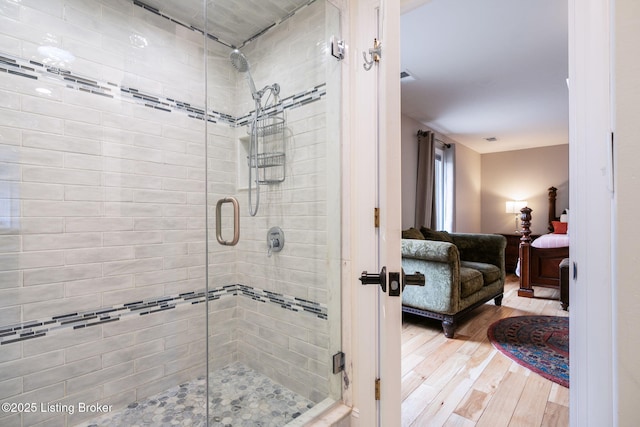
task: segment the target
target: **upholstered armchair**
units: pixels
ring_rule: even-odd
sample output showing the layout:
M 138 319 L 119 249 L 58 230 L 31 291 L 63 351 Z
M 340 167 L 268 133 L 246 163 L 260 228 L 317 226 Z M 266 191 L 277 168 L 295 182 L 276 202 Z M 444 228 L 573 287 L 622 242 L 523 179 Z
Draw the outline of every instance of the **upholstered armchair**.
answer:
M 479 306 L 494 298 L 495 305 L 501 305 L 504 290 L 505 274 L 504 252 L 506 245 L 506 237 L 493 234 L 443 233 L 434 240 L 410 239 L 402 238 L 402 263 L 404 271 L 408 274 L 419 272 L 425 275 L 426 286 L 409 286 L 404 289 L 402 296 L 403 311 L 427 317 L 441 320 L 445 337 L 453 338 L 457 320 Z M 407 236 L 403 231 L 403 237 Z

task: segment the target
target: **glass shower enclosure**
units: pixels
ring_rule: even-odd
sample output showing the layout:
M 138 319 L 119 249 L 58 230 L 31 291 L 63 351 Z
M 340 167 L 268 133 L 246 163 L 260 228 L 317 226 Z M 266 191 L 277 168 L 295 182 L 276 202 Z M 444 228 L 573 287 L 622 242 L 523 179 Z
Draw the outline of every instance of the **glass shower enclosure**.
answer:
M 340 35 L 340 10 L 328 0 L 0 0 L 0 403 L 1 426 L 150 425 L 302 425 L 341 397 L 341 376 L 333 373 L 333 355 L 340 352 L 341 176 L 341 62 L 331 54 L 330 40 Z

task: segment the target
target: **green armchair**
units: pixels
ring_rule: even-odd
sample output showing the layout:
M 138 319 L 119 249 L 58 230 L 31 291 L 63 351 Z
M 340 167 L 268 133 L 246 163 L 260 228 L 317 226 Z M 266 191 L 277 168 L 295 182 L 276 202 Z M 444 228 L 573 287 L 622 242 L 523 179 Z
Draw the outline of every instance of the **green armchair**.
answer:
M 479 306 L 494 298 L 496 306 L 501 305 L 504 290 L 505 274 L 505 262 L 504 253 L 507 239 L 503 236 L 492 234 L 444 233 L 444 241 L 408 239 L 402 239 L 402 263 L 404 271 L 408 274 L 419 272 L 425 275 L 426 286 L 409 286 L 404 289 L 402 296 L 402 310 L 406 312 L 441 320 L 444 333 L 447 338 L 453 338 L 457 320 Z

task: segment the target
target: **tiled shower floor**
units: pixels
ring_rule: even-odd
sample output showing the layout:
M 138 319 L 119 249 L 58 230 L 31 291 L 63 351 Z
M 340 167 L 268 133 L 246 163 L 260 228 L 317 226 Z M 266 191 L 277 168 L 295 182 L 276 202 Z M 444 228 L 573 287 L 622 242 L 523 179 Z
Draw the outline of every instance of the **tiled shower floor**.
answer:
M 240 363 L 236 363 L 214 372 L 210 375 L 210 408 L 211 414 L 209 426 L 216 427 L 282 427 L 312 407 L 313 403 L 278 384 Z M 205 426 L 205 377 L 177 386 L 151 397 L 147 400 L 133 403 L 123 410 L 111 413 L 82 425 L 90 427 L 97 426 L 122 427 L 151 426 L 155 427 L 168 426 Z

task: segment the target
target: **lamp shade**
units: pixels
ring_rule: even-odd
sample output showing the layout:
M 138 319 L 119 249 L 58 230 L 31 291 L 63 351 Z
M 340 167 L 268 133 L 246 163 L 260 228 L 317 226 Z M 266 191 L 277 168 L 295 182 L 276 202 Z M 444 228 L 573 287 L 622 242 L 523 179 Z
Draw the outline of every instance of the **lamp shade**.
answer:
M 505 208 L 505 212 L 508 213 L 515 214 L 519 213 L 522 208 L 527 206 L 528 202 L 525 200 L 513 200 L 511 201 L 506 201 Z

